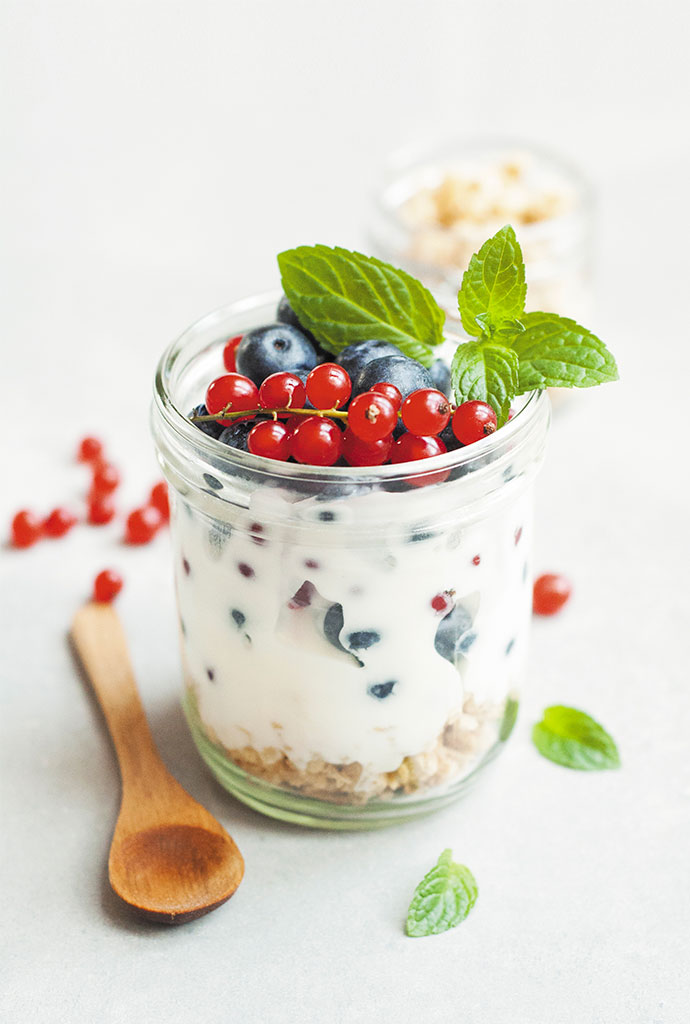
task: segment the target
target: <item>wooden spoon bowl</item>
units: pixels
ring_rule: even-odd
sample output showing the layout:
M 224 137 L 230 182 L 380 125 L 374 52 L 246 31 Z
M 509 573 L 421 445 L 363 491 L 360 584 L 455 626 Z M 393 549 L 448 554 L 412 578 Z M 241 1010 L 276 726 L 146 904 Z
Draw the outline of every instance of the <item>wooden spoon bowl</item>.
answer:
M 149 919 L 169 923 L 180 923 L 199 917 L 224 903 L 234 892 L 243 878 L 244 863 L 238 848 L 217 820 L 185 791 L 166 769 L 155 747 L 136 688 L 120 621 L 111 605 L 91 603 L 80 609 L 74 619 L 71 636 L 103 710 L 117 754 L 122 780 L 122 800 L 109 855 L 109 877 L 112 888 L 130 906 Z

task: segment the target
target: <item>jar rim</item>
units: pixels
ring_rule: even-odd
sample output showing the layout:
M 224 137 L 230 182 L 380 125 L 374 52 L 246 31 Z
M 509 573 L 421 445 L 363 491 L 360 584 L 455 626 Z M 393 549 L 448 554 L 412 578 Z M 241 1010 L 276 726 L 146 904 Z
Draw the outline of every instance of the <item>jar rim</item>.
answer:
M 526 442 L 549 423 L 549 400 L 545 391 L 531 391 L 522 406 L 508 422 L 487 437 L 451 452 L 412 462 L 361 467 L 347 466 L 321 467 L 275 460 L 245 452 L 222 443 L 198 429 L 175 403 L 171 391 L 171 383 L 177 361 L 182 358 L 194 338 L 215 326 L 226 326 L 229 319 L 256 311 L 272 303 L 277 304 L 282 292 L 270 291 L 234 301 L 209 312 L 193 323 L 165 349 L 159 360 L 155 373 L 153 410 L 180 444 L 195 451 L 198 462 L 200 457 L 217 473 L 226 469 L 230 473 L 239 469 L 289 482 L 299 480 L 327 484 L 346 480 L 352 483 L 369 484 L 414 478 L 420 480 L 461 466 L 484 465 L 490 453 L 496 460 L 502 452 Z M 462 336 L 449 331 L 449 337 L 462 343 Z

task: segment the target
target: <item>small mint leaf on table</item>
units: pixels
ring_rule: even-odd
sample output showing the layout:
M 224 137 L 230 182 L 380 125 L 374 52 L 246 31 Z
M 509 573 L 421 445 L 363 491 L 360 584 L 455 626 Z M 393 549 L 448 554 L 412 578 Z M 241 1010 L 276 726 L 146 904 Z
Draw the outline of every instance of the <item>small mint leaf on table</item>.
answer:
M 534 725 L 532 735 L 534 745 L 543 756 L 553 762 L 568 768 L 587 771 L 620 768 L 620 758 L 615 742 L 603 727 L 583 711 L 564 706 L 551 706 L 544 711 L 542 721 Z
M 519 357 L 519 393 L 547 387 L 588 387 L 618 380 L 618 374 L 615 359 L 602 341 L 589 331 L 572 320 L 552 313 L 534 312 L 524 314 L 519 318 L 524 329 L 507 341 Z
M 323 347 L 335 355 L 348 345 L 371 339 L 386 341 L 395 345 L 406 355 L 429 367 L 434 358 L 433 347 L 442 342 L 445 315 L 428 290 L 409 274 L 375 258 L 341 248 L 317 245 L 299 247 L 279 253 L 278 260 L 284 291 L 300 322 L 313 333 Z
M 444 932 L 456 926 L 464 920 L 476 902 L 478 891 L 476 880 L 468 868 L 452 861 L 452 851 L 446 848 L 440 856 L 437 863 L 424 877 L 415 890 L 408 912 L 406 927 L 407 935 L 411 937 L 421 937 Z
M 511 401 L 517 392 L 519 373 L 519 360 L 514 350 L 503 345 L 486 342 L 469 342 L 457 346 L 451 365 L 451 384 L 455 400 L 458 405 L 471 400 L 479 400 L 490 404 L 496 413 L 499 427 L 507 420 Z
M 502 321 L 520 317 L 524 309 L 526 292 L 525 269 L 521 250 L 513 228 L 508 224 L 483 244 L 478 253 L 474 254 L 464 274 L 458 298 L 458 304 L 464 330 L 473 338 L 484 334 L 490 335 L 501 326 Z

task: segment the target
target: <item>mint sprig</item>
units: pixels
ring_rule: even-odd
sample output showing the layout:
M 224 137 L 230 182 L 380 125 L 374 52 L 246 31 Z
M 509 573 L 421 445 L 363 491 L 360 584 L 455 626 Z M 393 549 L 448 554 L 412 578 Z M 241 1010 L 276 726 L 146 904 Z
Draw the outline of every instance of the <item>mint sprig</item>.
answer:
M 341 248 L 316 245 L 299 247 L 279 253 L 278 260 L 284 291 L 300 322 L 311 331 L 322 346 L 334 354 L 350 344 L 371 339 L 392 342 L 404 354 L 429 367 L 434 358 L 433 348 L 442 342 L 445 315 L 428 290 L 409 274 L 375 258 Z
M 444 932 L 456 926 L 464 920 L 474 905 L 478 895 L 478 887 L 473 875 L 467 867 L 453 862 L 451 849 L 446 849 L 440 856 L 437 863 L 424 877 L 415 890 L 408 912 L 406 927 L 407 936 L 421 937 Z
M 549 707 L 544 711 L 542 721 L 533 726 L 532 739 L 538 751 L 546 758 L 567 768 L 590 771 L 619 768 L 620 758 L 616 744 L 608 732 L 585 712 L 569 707 L 557 705 Z
M 511 400 L 518 395 L 548 387 L 588 387 L 616 380 L 619 376 L 614 358 L 602 341 L 573 320 L 550 313 L 524 313 L 526 290 L 524 265 L 521 249 L 512 226 L 507 225 L 486 242 L 472 259 L 464 275 L 458 301 L 463 327 L 473 340 L 457 347 L 451 366 L 451 380 L 456 404 L 475 399 L 485 401 L 493 407 L 500 426 L 507 420 Z

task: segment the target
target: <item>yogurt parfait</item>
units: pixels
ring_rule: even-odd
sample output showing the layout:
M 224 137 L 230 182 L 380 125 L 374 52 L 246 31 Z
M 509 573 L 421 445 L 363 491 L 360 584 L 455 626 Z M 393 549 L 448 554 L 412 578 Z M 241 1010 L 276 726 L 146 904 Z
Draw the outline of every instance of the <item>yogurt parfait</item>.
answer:
M 368 828 L 414 817 L 453 800 L 507 739 L 515 721 L 526 668 L 532 597 L 532 484 L 542 458 L 549 420 L 548 399 L 541 388 L 510 397 L 510 412 L 491 389 L 481 398 L 464 400 L 460 383 L 449 398 L 431 376 L 436 344 L 458 344 L 442 327 L 431 343 L 425 314 L 417 319 L 417 358 L 410 356 L 400 316 L 388 312 L 400 332 L 400 348 L 383 327 L 371 338 L 324 329 L 320 316 L 337 325 L 344 309 L 326 314 L 323 300 L 317 315 L 281 264 L 288 297 L 266 296 L 230 305 L 195 324 L 165 353 L 157 373 L 153 425 L 160 461 L 170 486 L 175 571 L 188 723 L 202 756 L 220 782 L 239 799 L 268 815 L 305 824 L 339 828 Z M 408 315 L 427 297 L 409 285 Z M 361 275 L 352 274 L 361 307 Z

